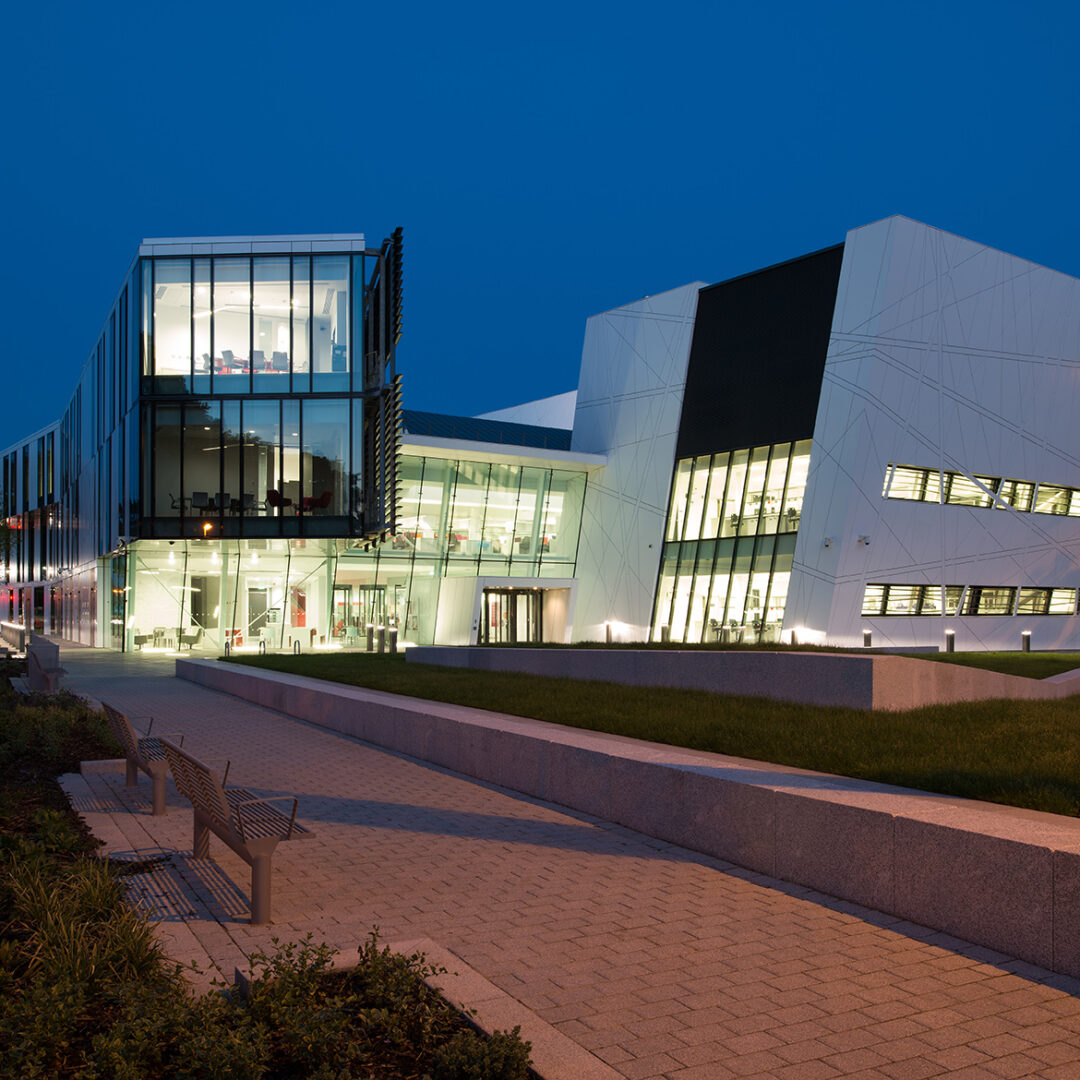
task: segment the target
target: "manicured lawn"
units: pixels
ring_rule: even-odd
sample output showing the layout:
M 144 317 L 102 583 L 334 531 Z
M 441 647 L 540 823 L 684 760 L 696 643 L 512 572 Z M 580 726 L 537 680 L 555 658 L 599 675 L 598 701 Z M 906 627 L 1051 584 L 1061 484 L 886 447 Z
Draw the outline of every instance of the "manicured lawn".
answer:
M 1054 701 L 989 701 L 890 713 L 789 704 L 748 697 L 726 697 L 701 691 L 622 686 L 615 684 L 407 664 L 403 657 L 334 652 L 327 655 L 236 657 L 235 662 L 429 699 L 451 702 L 664 743 L 1075 816 L 1080 812 L 1080 696 Z
M 934 662 L 955 664 L 1035 679 L 1043 679 L 1080 668 L 1080 654 L 1073 652 L 1041 652 L 1004 651 L 1000 652 L 972 652 L 908 654 L 916 658 Z

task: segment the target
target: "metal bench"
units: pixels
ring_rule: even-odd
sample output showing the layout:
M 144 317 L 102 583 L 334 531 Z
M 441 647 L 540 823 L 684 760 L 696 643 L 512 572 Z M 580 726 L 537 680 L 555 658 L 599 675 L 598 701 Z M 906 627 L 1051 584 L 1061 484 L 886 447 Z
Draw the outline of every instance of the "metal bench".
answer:
M 168 765 L 160 736 L 150 736 L 154 720 L 150 717 L 146 735 L 136 732 L 129 717 L 103 701 L 102 706 L 106 714 L 110 728 L 122 747 L 126 761 L 126 786 L 137 785 L 139 769 L 151 778 L 153 787 L 152 804 L 152 814 L 156 816 L 166 813 L 166 785 Z M 183 745 L 183 735 L 170 736 Z
M 271 902 L 271 859 L 278 843 L 285 840 L 311 838 L 315 833 L 296 823 L 297 799 L 292 796 L 259 797 L 244 788 L 226 788 L 213 769 L 168 739 L 162 739 L 164 750 L 178 791 L 192 803 L 194 812 L 193 854 L 195 858 L 209 858 L 209 832 L 213 832 L 251 866 L 251 924 L 260 925 L 270 922 Z M 271 804 L 280 802 L 291 803 L 291 810 L 286 814 Z

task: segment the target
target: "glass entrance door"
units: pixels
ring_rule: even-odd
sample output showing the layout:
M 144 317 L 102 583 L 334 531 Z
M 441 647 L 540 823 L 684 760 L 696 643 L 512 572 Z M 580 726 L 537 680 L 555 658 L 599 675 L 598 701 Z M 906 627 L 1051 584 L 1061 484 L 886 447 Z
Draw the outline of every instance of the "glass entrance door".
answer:
M 482 644 L 525 643 L 538 643 L 542 641 L 542 607 L 540 590 L 522 590 L 489 588 L 484 590 L 484 613 L 481 637 Z

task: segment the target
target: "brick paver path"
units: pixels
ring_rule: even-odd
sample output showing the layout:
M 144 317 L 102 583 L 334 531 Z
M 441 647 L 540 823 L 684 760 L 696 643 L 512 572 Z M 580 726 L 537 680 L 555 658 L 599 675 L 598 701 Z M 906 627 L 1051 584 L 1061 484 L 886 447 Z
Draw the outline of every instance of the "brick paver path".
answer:
M 209 863 L 191 860 L 191 813 L 173 791 L 166 817 L 149 817 L 149 782 L 143 777 L 134 796 L 124 789 L 122 773 L 93 777 L 83 806 L 115 855 L 163 855 L 155 869 L 134 879 L 140 902 L 156 919 L 170 955 L 231 971 L 251 950 L 308 933 L 350 952 L 377 924 L 386 940 L 427 937 L 443 946 L 628 1078 L 828 1080 L 913 1080 L 942 1075 L 970 1080 L 1010 1077 L 1080 1078 L 1080 984 L 1009 958 L 611 825 L 441 770 L 169 677 L 171 667 L 90 650 L 64 650 L 69 686 L 135 714 L 154 714 L 157 730 L 185 732 L 188 748 L 209 761 L 232 760 L 231 781 L 267 794 L 297 793 L 302 820 L 318 832 L 314 840 L 281 844 L 274 863 L 274 926 L 247 926 L 248 867 L 214 839 Z

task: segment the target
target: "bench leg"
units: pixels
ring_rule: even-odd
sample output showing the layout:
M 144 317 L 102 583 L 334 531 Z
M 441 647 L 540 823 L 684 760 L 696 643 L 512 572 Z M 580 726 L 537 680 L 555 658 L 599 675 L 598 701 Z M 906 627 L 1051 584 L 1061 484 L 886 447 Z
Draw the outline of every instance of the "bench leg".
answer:
M 271 855 L 255 855 L 252 863 L 251 884 L 252 901 L 251 910 L 251 925 L 263 925 L 270 922 L 271 899 Z
M 166 811 L 166 776 L 159 773 L 152 777 L 153 790 L 152 795 L 152 815 L 156 816 L 163 815 Z
M 196 812 L 194 823 L 193 848 L 193 857 L 199 859 L 204 859 L 209 858 L 209 839 L 210 831 L 208 827 L 205 823 L 201 823 Z
M 138 782 L 138 765 L 129 757 L 126 761 L 126 786 L 136 786 Z

